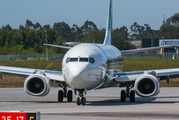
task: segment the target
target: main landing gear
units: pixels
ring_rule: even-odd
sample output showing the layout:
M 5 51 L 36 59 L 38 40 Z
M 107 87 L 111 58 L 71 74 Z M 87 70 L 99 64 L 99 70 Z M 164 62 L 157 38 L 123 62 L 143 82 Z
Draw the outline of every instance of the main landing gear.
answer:
M 85 90 L 84 89 L 77 90 L 79 92 L 79 97 L 77 98 L 77 105 L 81 105 L 82 104 L 82 105 L 86 105 L 86 99 L 83 94 Z M 76 90 L 75 90 L 76 91 Z M 76 93 L 76 92 L 75 93 Z
M 124 90 L 121 91 L 121 102 L 125 102 L 126 98 L 126 97 L 130 97 L 130 102 L 135 102 L 135 91 L 133 90 L 130 91 L 130 89 L 133 87 L 133 86 L 130 88 L 130 86 L 131 85 L 127 84 L 127 88 L 126 91 Z
M 59 90 L 58 93 L 58 102 L 63 102 L 63 99 L 64 97 L 68 99 L 67 100 L 68 102 L 72 102 L 73 98 L 73 94 L 72 90 L 68 90 L 68 93 L 67 90 L 67 86 L 65 83 L 63 86 L 63 90 Z

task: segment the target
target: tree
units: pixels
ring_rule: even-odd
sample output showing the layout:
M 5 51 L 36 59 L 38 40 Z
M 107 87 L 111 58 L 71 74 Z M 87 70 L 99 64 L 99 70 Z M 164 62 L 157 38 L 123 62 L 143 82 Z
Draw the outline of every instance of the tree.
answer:
M 164 36 L 166 38 L 174 39 L 178 39 L 179 37 L 179 13 L 177 13 L 175 14 L 166 20 L 166 22 L 164 22 L 164 23 L 160 28 L 159 32 L 160 36 Z
M 48 24 L 46 25 L 44 25 L 43 28 L 45 30 L 51 29 L 50 25 Z
M 11 31 L 12 29 L 10 25 L 8 24 L 7 24 L 4 29 L 8 30 L 6 31 Z
M 53 44 L 58 45 L 64 45 L 65 42 L 60 35 L 59 36 Z M 54 51 L 57 53 L 66 53 L 66 50 L 62 48 L 54 48 Z
M 71 30 L 69 26 L 69 25 L 62 21 L 63 22 L 54 23 L 53 28 L 54 29 L 56 33 L 56 35 L 57 39 L 59 35 L 63 38 L 62 39 L 66 40 L 67 41 L 72 41 L 70 40 L 71 36 Z
M 42 25 L 41 27 L 40 23 L 36 22 L 37 23 L 33 25 L 33 28 L 37 30 L 38 29 L 42 29 Z
M 16 30 L 12 30 L 8 32 L 6 39 L 5 46 L 9 49 L 12 45 L 13 35 L 15 31 Z
M 27 19 L 26 21 L 25 28 L 29 27 L 33 27 L 33 25 L 32 21 L 31 21 Z
M 12 37 L 12 40 L 11 45 L 13 46 L 20 45 L 23 38 L 22 34 L 18 31 L 15 31 Z
M 8 33 L 5 29 L 1 29 L 3 30 L 0 30 L 0 46 L 4 47 L 3 46 L 5 45 L 7 33 Z
M 38 53 L 42 53 L 43 50 L 41 46 L 40 47 L 38 43 L 35 43 L 34 46 L 34 51 Z
M 88 34 L 88 32 L 93 30 L 97 30 L 97 26 L 91 21 L 88 21 L 88 19 L 80 29 L 82 30 L 82 34 L 85 34 L 83 35 Z
M 47 36 L 48 42 L 49 44 L 53 44 L 54 41 L 56 41 L 56 35 L 55 37 L 56 34 L 54 30 L 52 29 L 48 29 L 47 32 Z
M 19 31 L 21 31 L 25 30 L 25 27 L 22 25 L 19 26 Z
M 125 40 L 125 37 L 124 39 L 120 33 L 121 32 L 120 29 L 117 29 L 113 31 L 112 34 L 113 34 L 112 37 L 112 44 L 119 49 L 122 50 L 134 49 L 136 47 L 134 45 L 130 44 L 130 41 Z
M 28 49 L 34 47 L 35 41 L 35 30 L 30 29 L 28 33 L 25 41 L 25 45 L 26 49 Z

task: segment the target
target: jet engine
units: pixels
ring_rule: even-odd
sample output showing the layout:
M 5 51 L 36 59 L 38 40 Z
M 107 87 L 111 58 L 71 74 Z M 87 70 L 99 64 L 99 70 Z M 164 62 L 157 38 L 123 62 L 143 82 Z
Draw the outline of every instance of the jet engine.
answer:
M 138 78 L 135 82 L 134 87 L 137 95 L 143 97 L 155 96 L 156 95 L 160 92 L 160 83 L 158 79 L 154 76 L 149 74 L 145 75 L 143 75 Z
M 44 96 L 48 94 L 50 90 L 50 84 L 49 80 L 45 75 L 41 74 L 32 74 L 34 75 L 30 75 L 29 78 L 28 76 L 24 83 L 24 90 L 29 94 L 35 96 Z

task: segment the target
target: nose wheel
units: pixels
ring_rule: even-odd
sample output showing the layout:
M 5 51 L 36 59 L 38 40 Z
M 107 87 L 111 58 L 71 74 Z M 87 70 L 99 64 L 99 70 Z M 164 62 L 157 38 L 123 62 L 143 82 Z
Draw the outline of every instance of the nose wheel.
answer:
M 78 97 L 77 100 L 77 105 L 82 105 L 80 104 L 85 105 L 86 105 L 86 98 L 84 97 Z
M 85 105 L 86 105 L 86 97 L 85 99 L 83 92 L 84 94 L 84 89 L 80 90 L 76 90 L 79 92 L 79 97 L 77 99 L 77 105 L 82 105 L 80 104 Z

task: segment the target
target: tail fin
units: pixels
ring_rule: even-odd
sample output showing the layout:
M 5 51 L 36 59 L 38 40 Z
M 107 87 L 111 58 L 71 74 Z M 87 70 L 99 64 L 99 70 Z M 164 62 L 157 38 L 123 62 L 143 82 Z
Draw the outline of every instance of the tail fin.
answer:
M 108 11 L 107 24 L 106 32 L 105 37 L 103 44 L 104 45 L 111 45 L 112 29 L 112 0 L 109 0 L 109 6 Z

